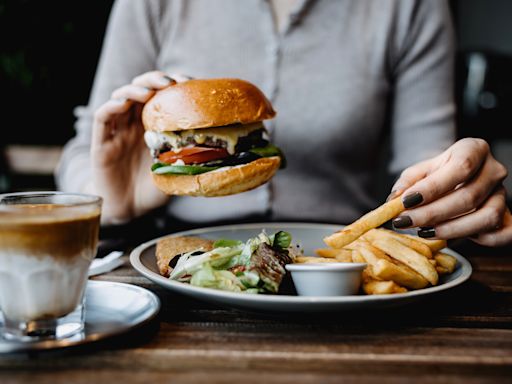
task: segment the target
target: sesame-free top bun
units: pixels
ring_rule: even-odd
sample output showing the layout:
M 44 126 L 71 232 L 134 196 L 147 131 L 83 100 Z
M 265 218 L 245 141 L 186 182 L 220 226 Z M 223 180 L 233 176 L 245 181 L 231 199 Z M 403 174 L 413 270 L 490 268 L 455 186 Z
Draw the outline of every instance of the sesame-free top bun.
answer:
M 273 118 L 276 114 L 266 96 L 254 85 L 241 79 L 220 78 L 222 79 L 195 79 L 175 84 L 157 92 L 144 106 L 142 114 L 142 119 L 145 129 L 159 132 L 216 127 L 238 123 L 247 124 Z
M 160 190 L 169 195 L 182 195 L 212 197 L 229 195 L 244 192 L 255 188 L 265 183 L 272 178 L 272 177 L 280 167 L 281 159 L 277 156 L 273 157 L 261 158 L 246 164 L 230 167 L 222 168 L 218 170 L 195 175 L 163 175 L 153 174 L 153 181 Z

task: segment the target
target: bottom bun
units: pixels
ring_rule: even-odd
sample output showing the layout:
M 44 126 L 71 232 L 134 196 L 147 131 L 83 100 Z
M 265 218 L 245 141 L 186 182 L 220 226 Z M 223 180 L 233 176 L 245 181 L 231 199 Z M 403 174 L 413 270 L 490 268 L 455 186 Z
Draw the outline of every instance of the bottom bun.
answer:
M 153 174 L 153 181 L 160 190 L 169 195 L 181 195 L 210 197 L 223 196 L 244 192 L 255 188 L 267 182 L 276 172 L 279 168 L 280 164 L 280 158 L 276 156 L 275 157 L 261 158 L 243 165 L 222 168 L 218 170 L 196 175 L 163 175 Z

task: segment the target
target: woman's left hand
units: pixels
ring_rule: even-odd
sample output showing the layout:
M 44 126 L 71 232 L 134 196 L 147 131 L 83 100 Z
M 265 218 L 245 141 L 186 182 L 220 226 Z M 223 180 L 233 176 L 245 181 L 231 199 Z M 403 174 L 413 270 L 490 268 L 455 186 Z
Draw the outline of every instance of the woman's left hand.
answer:
M 507 175 L 507 169 L 493 157 L 488 144 L 483 139 L 467 138 L 457 142 L 440 155 L 410 167 L 403 172 L 393 188 L 391 196 L 401 195 L 407 210 L 392 221 L 396 228 L 419 227 L 418 235 L 422 237 L 433 237 L 444 239 L 467 237 L 480 244 L 490 246 L 499 246 L 512 243 L 512 215 L 506 204 L 506 193 L 502 183 Z

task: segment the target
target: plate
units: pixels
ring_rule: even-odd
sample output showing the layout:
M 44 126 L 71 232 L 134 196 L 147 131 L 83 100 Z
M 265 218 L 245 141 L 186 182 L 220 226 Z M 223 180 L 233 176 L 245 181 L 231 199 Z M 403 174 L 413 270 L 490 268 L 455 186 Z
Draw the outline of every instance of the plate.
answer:
M 123 333 L 148 322 L 156 316 L 160 308 L 160 302 L 157 296 L 151 292 L 141 287 L 121 283 L 97 281 L 89 281 L 86 288 L 85 313 L 85 326 L 83 331 L 68 338 L 56 340 L 45 340 L 25 343 L 21 342 L 6 341 L 0 337 L 0 353 L 30 352 L 69 347 L 100 340 Z M 0 325 L 2 320 L 0 315 Z
M 133 250 L 130 256 L 131 265 L 140 273 L 155 283 L 167 289 L 205 301 L 223 306 L 246 310 L 274 312 L 313 312 L 340 311 L 381 308 L 403 305 L 414 302 L 440 292 L 445 291 L 461 284 L 470 277 L 472 270 L 470 263 L 458 253 L 448 249 L 442 251 L 457 257 L 458 265 L 452 274 L 441 277 L 439 285 L 423 289 L 400 294 L 386 295 L 365 295 L 322 297 L 312 297 L 285 295 L 246 294 L 193 286 L 166 278 L 159 274 L 156 262 L 155 251 L 158 238 L 142 244 Z M 256 223 L 249 224 L 211 227 L 186 231 L 172 234 L 171 236 L 198 236 L 209 239 L 217 239 L 222 238 L 246 241 L 249 237 L 254 237 L 264 229 L 270 234 L 280 230 L 290 232 L 294 243 L 300 243 L 306 255 L 314 255 L 314 249 L 325 247 L 322 238 L 340 229 L 340 226 L 325 224 L 297 223 Z

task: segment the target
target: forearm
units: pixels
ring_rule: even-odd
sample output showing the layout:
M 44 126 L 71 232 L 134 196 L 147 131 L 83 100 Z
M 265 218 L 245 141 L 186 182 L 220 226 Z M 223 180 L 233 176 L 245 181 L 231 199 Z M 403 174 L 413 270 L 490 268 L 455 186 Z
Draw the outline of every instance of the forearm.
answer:
M 89 144 L 79 136 L 78 136 L 65 145 L 54 175 L 56 184 L 58 190 L 62 191 L 80 193 L 87 193 L 87 185 L 91 179 L 90 150 Z

